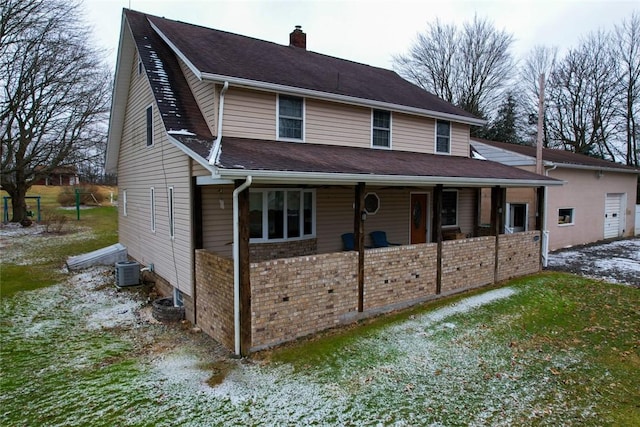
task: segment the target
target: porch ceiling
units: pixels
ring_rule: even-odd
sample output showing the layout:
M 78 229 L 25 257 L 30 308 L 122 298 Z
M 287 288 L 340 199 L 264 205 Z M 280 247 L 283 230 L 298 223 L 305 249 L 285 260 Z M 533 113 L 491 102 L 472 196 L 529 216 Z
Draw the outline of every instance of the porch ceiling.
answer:
M 304 143 L 297 143 L 225 137 L 222 141 L 222 152 L 218 168 L 220 178 L 233 179 L 252 175 L 255 182 L 288 183 L 317 183 L 332 184 L 365 182 L 389 185 L 430 185 L 441 184 L 451 186 L 479 187 L 498 185 L 508 187 L 520 187 L 562 185 L 561 181 L 490 161 L 462 157 L 376 149 L 347 147 Z

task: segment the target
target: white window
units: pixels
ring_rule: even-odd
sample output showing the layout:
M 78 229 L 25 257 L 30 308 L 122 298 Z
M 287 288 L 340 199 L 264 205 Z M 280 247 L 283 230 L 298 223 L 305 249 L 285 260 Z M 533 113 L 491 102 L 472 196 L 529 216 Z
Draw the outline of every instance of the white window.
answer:
M 372 147 L 391 148 L 391 114 L 389 111 L 373 110 L 372 115 Z
M 441 216 L 442 226 L 457 226 L 458 224 L 457 208 L 458 202 L 458 190 L 444 190 L 442 196 L 442 209 Z
M 570 225 L 574 224 L 574 208 L 560 208 L 558 211 L 558 224 L 561 225 Z
M 449 121 L 436 120 L 436 153 L 450 154 L 451 144 L 451 125 Z
M 123 190 L 122 199 L 123 197 L 123 216 L 127 217 L 127 190 Z
M 250 237 L 252 241 L 293 240 L 308 238 L 315 236 L 315 191 L 298 189 L 251 189 L 250 194 Z
M 304 128 L 304 103 L 302 98 L 290 96 L 280 95 L 278 97 L 278 135 L 279 139 L 299 140 L 303 140 Z
M 153 144 L 153 110 L 152 106 L 148 106 L 146 110 L 146 145 L 148 146 L 152 146 Z
M 168 205 L 169 213 L 168 211 L 169 222 L 169 226 L 170 236 L 172 240 L 175 236 L 175 228 L 174 205 L 174 188 L 169 186 L 168 191 Z
M 154 232 L 156 231 L 156 210 L 155 195 L 155 191 L 154 187 L 150 187 L 150 213 L 151 231 Z

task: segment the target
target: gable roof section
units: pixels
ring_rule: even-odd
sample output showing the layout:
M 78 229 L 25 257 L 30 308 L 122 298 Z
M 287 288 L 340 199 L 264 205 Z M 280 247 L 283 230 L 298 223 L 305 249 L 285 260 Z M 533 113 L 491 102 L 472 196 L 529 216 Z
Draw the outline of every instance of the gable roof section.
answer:
M 129 13 L 125 11 L 120 39 L 120 49 L 116 74 L 116 82 L 112 104 L 109 128 L 109 137 L 107 155 L 107 171 L 115 169 L 124 120 L 124 111 L 127 101 L 130 71 L 137 52 L 141 60 L 155 99 L 157 107 L 170 140 L 175 143 L 174 133 L 189 133 L 188 146 L 177 144 L 180 149 L 187 148 L 187 152 L 194 147 L 198 152 L 201 145 L 210 147 L 213 137 L 189 87 L 176 57 L 159 35 L 153 29 L 143 13 Z M 131 45 L 132 37 L 135 50 Z
M 597 170 L 600 169 L 613 170 L 624 173 L 640 173 L 640 170 L 618 163 L 558 149 L 543 148 L 542 153 L 543 161 L 562 166 L 572 168 L 584 168 Z M 497 149 L 514 153 L 520 158 L 527 157 L 532 160 L 527 164 L 535 164 L 536 152 L 536 147 L 532 146 L 500 142 L 476 138 L 472 138 L 471 141 L 472 146 L 476 143 L 484 144 Z M 485 152 L 481 153 L 486 157 Z
M 510 186 L 561 185 L 560 181 L 490 161 L 461 157 L 419 153 L 291 142 L 271 141 L 223 137 L 219 171 L 221 177 L 231 179 L 253 175 L 255 179 L 290 181 L 308 182 L 314 180 L 321 181 L 326 178 L 331 181 L 352 182 L 364 181 L 398 185 L 439 184 L 473 186 L 501 185 Z
M 398 74 L 392 71 L 325 55 L 292 46 L 287 46 L 231 33 L 149 15 L 144 15 L 177 55 L 183 59 L 197 76 L 218 81 L 229 80 L 231 84 L 243 84 L 248 86 L 320 97 L 368 105 L 378 103 L 380 108 L 398 109 L 407 108 L 414 112 L 482 126 L 484 121 L 401 78 Z M 137 12 L 127 11 L 127 16 L 143 15 Z

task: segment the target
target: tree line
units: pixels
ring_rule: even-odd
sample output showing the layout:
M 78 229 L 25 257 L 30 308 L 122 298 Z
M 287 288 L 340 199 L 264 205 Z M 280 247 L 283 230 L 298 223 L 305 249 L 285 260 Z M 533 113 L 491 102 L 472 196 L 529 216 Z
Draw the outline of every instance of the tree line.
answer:
M 489 20 L 476 17 L 460 26 L 444 23 L 439 20 L 428 24 L 426 30 L 418 35 L 408 52 L 394 57 L 394 67 L 399 74 L 426 90 L 488 121 L 487 125 L 472 131 L 474 136 L 505 142 L 535 145 L 539 95 L 539 75 L 545 75 L 543 143 L 545 147 L 558 148 L 640 167 L 640 13 L 634 13 L 610 30 L 601 29 L 585 35 L 577 45 L 560 56 L 556 47 L 536 46 L 523 58 L 517 60 L 512 53 L 514 36 L 506 31 L 497 29 Z

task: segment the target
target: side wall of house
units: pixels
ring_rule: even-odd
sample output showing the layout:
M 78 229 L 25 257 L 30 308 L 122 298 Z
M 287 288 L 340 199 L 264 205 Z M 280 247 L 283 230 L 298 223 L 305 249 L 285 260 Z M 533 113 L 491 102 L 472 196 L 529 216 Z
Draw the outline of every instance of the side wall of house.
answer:
M 195 99 L 208 125 L 211 134 L 215 136 L 217 132 L 216 128 L 217 116 L 217 110 L 216 105 L 218 93 L 217 93 L 215 84 L 199 80 L 182 60 L 178 59 L 182 71 L 187 81 Z
M 191 230 L 190 160 L 185 154 L 169 143 L 145 73 L 138 76 L 135 60 L 130 72 L 131 78 L 118 164 L 119 206 L 119 240 L 127 247 L 129 255 L 144 265 L 153 264 L 156 273 L 188 296 L 192 295 L 192 262 L 193 258 Z M 146 109 L 150 104 L 153 108 L 153 146 L 146 146 Z M 170 237 L 169 212 L 169 186 L 174 190 L 174 239 Z M 155 232 L 152 228 L 151 187 L 155 195 Z
M 304 104 L 304 142 L 308 143 L 371 148 L 372 120 L 372 109 L 364 107 L 314 99 L 306 98 Z M 277 97 L 275 93 L 256 91 L 242 88 L 232 87 L 226 92 L 223 121 L 223 136 L 272 140 L 277 139 Z M 393 150 L 427 153 L 435 153 L 435 119 L 392 112 L 391 135 L 391 146 Z M 451 123 L 451 155 L 469 157 L 469 147 L 470 129 L 468 125 Z M 184 70 L 200 106 L 207 105 L 201 94 L 205 93 L 204 87 L 211 84 L 201 83 L 186 69 Z M 212 115 L 203 110 L 207 117 Z M 209 88 L 206 93 L 213 93 Z M 215 111 L 212 105 L 210 111 Z
M 550 234 L 550 250 L 597 241 L 604 239 L 605 201 L 607 193 L 618 194 L 624 194 L 626 206 L 622 212 L 625 223 L 624 236 L 632 236 L 636 225 L 633 210 L 635 203 L 637 179 L 636 175 L 624 173 L 615 173 L 606 171 L 600 176 L 596 171 L 561 168 L 560 167 L 550 172 L 552 178 L 566 181 L 565 185 L 558 187 L 550 187 L 548 193 L 547 217 Z M 574 224 L 558 224 L 558 211 L 563 208 L 574 208 Z

